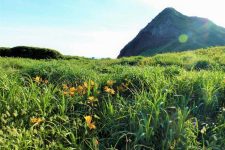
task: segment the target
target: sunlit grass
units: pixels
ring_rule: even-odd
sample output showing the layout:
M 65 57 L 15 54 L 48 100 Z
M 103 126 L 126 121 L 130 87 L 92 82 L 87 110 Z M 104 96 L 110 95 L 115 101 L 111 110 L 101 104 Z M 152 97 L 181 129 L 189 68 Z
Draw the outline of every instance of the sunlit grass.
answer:
M 140 57 L 136 58 L 127 58 L 115 60 L 106 59 L 100 60 L 76 59 L 78 60 L 38 60 L 7 58 L 0 58 L 0 65 L 0 149 L 121 149 L 216 149 L 223 149 L 225 141 L 225 77 L 223 57 L 224 57 L 224 48 L 214 48 L 215 52 L 211 50 L 159 55 L 149 58 Z

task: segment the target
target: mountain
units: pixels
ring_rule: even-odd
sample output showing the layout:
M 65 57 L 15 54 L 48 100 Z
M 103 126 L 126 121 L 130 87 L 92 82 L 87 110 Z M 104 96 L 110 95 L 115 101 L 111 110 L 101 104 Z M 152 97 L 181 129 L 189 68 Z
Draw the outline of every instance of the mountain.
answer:
M 159 53 L 179 51 L 191 50 L 199 48 L 203 48 L 213 46 L 225 46 L 225 28 L 218 26 L 208 19 L 196 17 L 191 17 L 184 15 L 177 11 L 173 8 L 166 8 L 161 12 L 144 28 L 139 32 L 137 36 L 124 47 L 120 52 L 118 58 L 122 57 L 131 56 L 142 55 L 146 56 L 153 55 Z

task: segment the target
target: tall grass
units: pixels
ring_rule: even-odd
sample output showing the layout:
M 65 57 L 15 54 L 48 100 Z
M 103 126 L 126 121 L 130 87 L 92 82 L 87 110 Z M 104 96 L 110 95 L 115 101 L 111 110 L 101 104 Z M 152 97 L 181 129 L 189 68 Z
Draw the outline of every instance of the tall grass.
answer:
M 54 60 L 38 60 L 7 58 L 0 58 L 0 149 L 114 149 L 134 149 L 138 150 L 147 149 L 220 149 L 224 149 L 225 145 L 225 75 L 223 67 L 223 62 L 220 58 L 224 57 L 224 48 L 218 48 L 188 52 L 160 55 L 148 58 L 141 57 L 111 60 L 111 59 L 96 60 L 86 59 Z M 208 68 L 197 63 L 203 60 L 210 64 Z

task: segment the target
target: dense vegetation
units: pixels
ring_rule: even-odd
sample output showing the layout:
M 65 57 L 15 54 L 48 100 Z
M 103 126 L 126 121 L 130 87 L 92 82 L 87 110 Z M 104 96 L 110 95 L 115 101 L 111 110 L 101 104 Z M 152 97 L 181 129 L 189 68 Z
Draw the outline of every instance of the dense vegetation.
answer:
M 23 46 L 18 46 L 16 47 L 10 48 L 0 47 L 0 56 L 5 57 L 19 57 L 24 58 L 41 59 L 53 59 L 62 58 L 62 54 L 55 50 L 44 48 L 33 47 Z
M 92 59 L 80 58 L 65 60 L 36 60 L 17 58 L 0 58 L 0 138 L 0 149 L 121 149 L 205 149 L 224 149 L 225 145 L 225 53 L 225 47 L 216 47 L 197 51 L 156 55 L 153 57 L 136 57 L 117 59 L 104 59 L 98 60 Z

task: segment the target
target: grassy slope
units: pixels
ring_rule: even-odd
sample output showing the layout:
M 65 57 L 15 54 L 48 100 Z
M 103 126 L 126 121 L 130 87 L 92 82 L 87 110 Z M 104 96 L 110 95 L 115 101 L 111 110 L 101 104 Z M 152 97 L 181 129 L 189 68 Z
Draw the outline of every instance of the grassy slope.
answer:
M 225 74 L 225 47 L 217 47 L 203 50 L 157 55 L 153 57 L 135 57 L 118 59 L 114 60 L 108 59 L 96 60 L 80 58 L 65 60 L 39 60 L 7 58 L 0 58 L 0 137 L 0 149 L 63 149 L 67 148 L 88 149 L 188 149 L 204 149 L 202 148 L 223 149 L 225 145 L 225 84 L 224 80 Z M 91 124 L 95 123 L 96 129 L 90 129 L 83 116 L 92 116 Z M 75 93 L 63 93 L 70 91 L 62 84 L 76 88 Z M 44 80 L 48 80 L 48 83 L 40 82 L 35 82 L 33 78 L 39 76 Z M 112 86 L 110 82 L 108 82 L 108 93 L 105 87 L 108 81 L 115 81 Z M 92 95 L 96 101 L 90 101 Z M 114 88 L 115 94 L 110 93 Z

